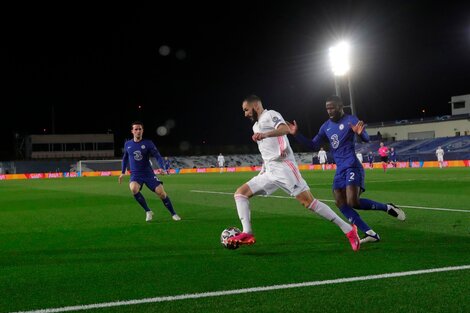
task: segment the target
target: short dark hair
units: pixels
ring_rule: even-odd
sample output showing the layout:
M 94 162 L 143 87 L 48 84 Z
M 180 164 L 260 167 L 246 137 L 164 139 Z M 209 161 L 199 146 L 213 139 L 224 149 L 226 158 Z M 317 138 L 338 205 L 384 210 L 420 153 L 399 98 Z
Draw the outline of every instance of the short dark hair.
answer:
M 333 95 L 329 96 L 326 100 L 326 102 L 332 102 L 336 104 L 342 105 L 343 103 L 341 97 L 336 95 Z
M 249 103 L 258 102 L 258 101 L 261 102 L 261 100 L 258 96 L 254 95 L 250 95 L 244 99 L 244 103 L 245 101 Z
M 131 127 L 132 129 L 134 125 L 141 125 L 143 129 L 144 127 L 144 126 L 142 122 L 138 121 L 134 121 L 131 125 Z

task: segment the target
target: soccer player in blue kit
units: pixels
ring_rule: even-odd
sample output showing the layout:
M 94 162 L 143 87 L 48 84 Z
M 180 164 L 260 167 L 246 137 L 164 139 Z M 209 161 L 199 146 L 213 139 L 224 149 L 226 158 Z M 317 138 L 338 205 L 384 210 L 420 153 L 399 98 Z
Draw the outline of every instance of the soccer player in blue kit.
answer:
M 122 162 L 122 172 L 118 180 L 120 184 L 126 172 L 128 165 L 130 169 L 130 182 L 129 187 L 137 202 L 143 207 L 146 212 L 146 222 L 153 220 L 153 213 L 148 206 L 144 197 L 140 191 L 144 184 L 161 199 L 164 205 L 172 216 L 173 220 L 178 221 L 182 219 L 176 213 L 170 199 L 163 188 L 163 184 L 154 173 L 153 169 L 150 162 L 150 158 L 154 157 L 165 172 L 168 170 L 165 165 L 163 160 L 157 148 L 151 140 L 143 139 L 143 123 L 137 121 L 132 124 L 132 129 L 133 139 L 126 142 L 124 146 L 124 154 Z
M 297 122 L 289 123 L 290 134 L 295 136 L 296 140 L 312 150 L 317 149 L 325 141 L 329 141 L 331 146 L 331 150 L 337 166 L 336 172 L 333 183 L 333 192 L 335 199 L 336 205 L 342 213 L 349 221 L 357 226 L 361 231 L 365 233 L 365 237 L 361 239 L 361 243 L 374 242 L 380 241 L 380 236 L 366 224 L 355 210 L 378 210 L 386 212 L 399 220 L 405 220 L 406 217 L 403 211 L 391 203 L 387 204 L 380 203 L 369 199 L 360 198 L 361 193 L 365 191 L 364 178 L 365 180 L 365 173 L 362 165 L 356 157 L 354 142 L 356 134 L 365 142 L 369 142 L 369 136 L 365 130 L 364 123 L 355 116 L 344 113 L 342 99 L 337 96 L 329 96 L 326 101 L 326 108 L 329 118 L 321 127 L 317 135 L 311 140 L 307 138 L 298 132 Z

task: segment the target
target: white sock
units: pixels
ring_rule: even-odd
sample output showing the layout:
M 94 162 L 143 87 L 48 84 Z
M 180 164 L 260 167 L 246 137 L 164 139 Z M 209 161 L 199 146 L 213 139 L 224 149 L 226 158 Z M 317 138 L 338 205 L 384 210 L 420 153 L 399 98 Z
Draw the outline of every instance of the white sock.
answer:
M 234 196 L 236 204 L 238 215 L 243 227 L 243 232 L 245 233 L 252 234 L 251 217 L 251 213 L 249 205 L 249 201 L 248 197 L 241 194 L 235 194 Z
M 345 234 L 351 231 L 352 230 L 352 226 L 339 217 L 329 206 L 316 199 L 314 199 L 310 205 L 308 207 L 309 209 L 317 214 L 330 221 L 336 224 Z

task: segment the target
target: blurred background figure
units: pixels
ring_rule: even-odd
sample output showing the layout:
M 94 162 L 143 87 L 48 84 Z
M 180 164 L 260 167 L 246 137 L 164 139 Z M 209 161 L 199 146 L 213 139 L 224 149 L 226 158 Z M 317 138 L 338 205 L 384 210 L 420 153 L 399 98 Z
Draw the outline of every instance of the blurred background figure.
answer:
M 222 173 L 224 171 L 224 167 L 225 161 L 224 157 L 221 152 L 220 154 L 219 152 L 219 155 L 217 159 L 217 162 L 220 169 L 220 173 Z
M 440 169 L 441 168 L 443 168 L 444 158 L 444 150 L 440 147 L 442 146 L 439 146 L 436 151 L 435 154 L 436 154 Z
M 327 161 L 327 155 L 325 150 L 321 147 L 319 152 L 318 153 L 318 157 L 317 155 L 320 165 L 321 163 L 322 170 L 325 170 L 325 165 Z

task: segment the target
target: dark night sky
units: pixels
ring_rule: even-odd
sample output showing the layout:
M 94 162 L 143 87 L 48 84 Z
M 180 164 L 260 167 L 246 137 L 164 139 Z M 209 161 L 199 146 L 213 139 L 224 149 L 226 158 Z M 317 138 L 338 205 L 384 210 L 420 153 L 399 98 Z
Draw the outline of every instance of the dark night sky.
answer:
M 3 37 L 0 48 L 2 120 L 1 131 L 5 144 L 0 155 L 1 159 L 13 158 L 13 133 L 29 134 L 52 133 L 54 124 L 55 133 L 103 133 L 109 130 L 116 134 L 117 146 L 129 135 L 130 123 L 136 119 L 144 120 L 147 138 L 155 140 L 158 146 L 179 145 L 183 140 L 195 145 L 246 144 L 250 142 L 251 126 L 244 118 L 240 105 L 244 97 L 253 93 L 261 97 L 265 107 L 279 111 L 289 120 L 296 119 L 306 134 L 312 135 L 327 117 L 324 107 L 324 98 L 334 93 L 334 83 L 328 60 L 328 48 L 340 39 L 348 39 L 352 47 L 352 79 L 358 116 L 366 122 L 374 122 L 421 117 L 423 107 L 427 116 L 450 114 L 450 96 L 470 93 L 470 6 L 464 2 L 432 4 L 428 1 L 330 1 L 311 3 L 307 1 L 272 2 L 238 1 L 221 4 L 210 4 L 175 2 L 171 5 L 155 4 L 124 6 L 87 5 L 80 3 L 64 6 L 41 5 L 14 7 L 2 11 Z M 157 137 L 155 129 L 173 119 L 175 126 L 166 137 Z M 170 55 L 162 56 L 158 50 L 163 44 L 170 47 Z

